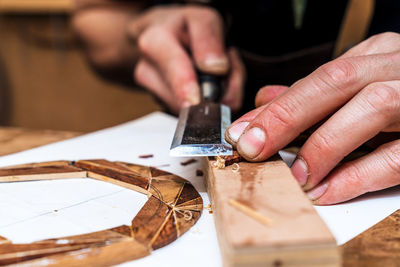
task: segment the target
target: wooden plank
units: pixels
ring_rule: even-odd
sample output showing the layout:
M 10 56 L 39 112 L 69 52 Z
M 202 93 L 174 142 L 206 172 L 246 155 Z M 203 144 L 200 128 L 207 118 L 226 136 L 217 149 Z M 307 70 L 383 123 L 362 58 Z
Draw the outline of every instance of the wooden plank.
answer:
M 334 238 L 307 198 L 283 161 L 271 161 L 259 163 L 240 162 L 222 169 L 215 167 L 215 160 L 205 159 L 206 181 L 208 190 L 211 200 L 224 266 L 340 266 L 340 256 Z

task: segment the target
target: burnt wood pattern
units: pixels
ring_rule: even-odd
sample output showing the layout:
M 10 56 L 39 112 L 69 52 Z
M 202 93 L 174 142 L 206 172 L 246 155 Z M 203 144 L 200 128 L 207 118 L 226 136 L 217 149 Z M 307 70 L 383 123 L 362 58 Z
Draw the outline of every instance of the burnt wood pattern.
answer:
M 117 264 L 147 256 L 154 250 L 170 244 L 193 226 L 200 217 L 203 207 L 203 202 L 201 196 L 187 180 L 156 168 L 121 162 L 112 162 L 101 159 L 94 160 L 58 161 L 26 164 L 0 168 L 0 182 L 7 182 L 70 178 L 92 178 L 116 184 L 148 195 L 149 199 L 133 219 L 131 225 L 124 225 L 101 231 L 87 234 L 43 240 L 27 244 L 13 244 L 5 238 L 0 236 L 0 266 L 14 264 L 21 266 L 108 266 Z

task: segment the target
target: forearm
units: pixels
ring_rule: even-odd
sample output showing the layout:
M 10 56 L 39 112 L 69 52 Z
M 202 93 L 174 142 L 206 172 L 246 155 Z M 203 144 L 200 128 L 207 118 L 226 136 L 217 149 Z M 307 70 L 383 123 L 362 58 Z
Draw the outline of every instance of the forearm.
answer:
M 131 1 L 93 0 L 76 0 L 76 11 L 73 17 L 73 26 L 79 38 L 82 42 L 85 51 L 92 66 L 104 76 L 118 80 L 132 80 L 132 72 L 139 55 L 137 47 L 135 42 L 129 40 L 126 30 L 127 24 L 135 18 L 146 6 L 143 1 Z

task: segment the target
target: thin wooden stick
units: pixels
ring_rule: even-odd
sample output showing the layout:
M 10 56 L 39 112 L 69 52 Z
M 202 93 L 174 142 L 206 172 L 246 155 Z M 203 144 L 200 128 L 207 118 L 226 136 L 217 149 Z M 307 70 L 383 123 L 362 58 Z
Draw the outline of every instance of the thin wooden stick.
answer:
M 271 219 L 262 214 L 248 206 L 243 204 L 238 201 L 234 199 L 229 199 L 228 202 L 228 204 L 242 212 L 248 216 L 263 224 L 267 226 L 271 226 L 273 223 Z

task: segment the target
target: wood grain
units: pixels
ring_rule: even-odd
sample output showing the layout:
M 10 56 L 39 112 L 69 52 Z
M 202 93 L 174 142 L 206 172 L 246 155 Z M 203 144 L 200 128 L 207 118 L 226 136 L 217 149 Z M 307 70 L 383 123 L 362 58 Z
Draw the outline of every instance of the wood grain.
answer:
M 208 191 L 211 199 L 220 246 L 225 266 L 260 266 L 277 264 L 295 266 L 308 266 L 312 265 L 325 266 L 337 266 L 341 263 L 335 240 L 292 175 L 289 169 L 283 161 L 270 161 L 262 163 L 239 162 L 239 171 L 232 171 L 232 165 L 220 170 L 214 167 L 213 161 L 206 159 L 207 174 L 206 175 Z M 267 218 L 270 224 L 265 224 L 261 217 Z M 239 203 L 240 208 L 229 203 Z
M 38 130 L 31 129 L 27 129 L 11 127 L 0 127 L 0 155 L 5 155 L 22 151 L 28 149 L 55 142 L 68 139 L 80 135 L 81 133 L 69 131 Z
M 0 237 L 0 245 L 4 244 L 11 243 L 11 241 L 1 236 Z
M 162 247 L 174 241 L 178 238 L 178 230 L 176 226 L 177 224 L 174 217 L 170 213 L 168 218 L 162 228 L 158 235 L 155 239 L 152 244 L 152 249 L 157 249 Z
M 77 178 L 87 178 L 87 171 L 68 165 L 53 165 L 40 166 L 40 164 L 36 164 L 36 166 L 32 167 L 25 167 L 3 168 L 5 169 L 0 168 L 0 182 L 19 182 L 23 181 L 44 180 L 56 179 Z
M 162 202 L 158 199 L 154 197 L 150 197 L 150 198 L 145 204 L 139 212 L 132 221 L 132 228 L 133 234 L 136 240 L 143 244 L 147 246 L 151 246 L 151 245 L 161 230 L 162 226 L 166 221 L 166 217 L 169 217 L 171 210 L 169 206 Z
M 148 250 L 149 249 L 133 239 L 129 240 L 125 240 L 105 246 L 99 247 L 93 247 L 89 249 L 83 249 L 65 253 L 52 255 L 28 261 L 16 263 L 8 266 L 22 267 L 41 266 L 54 267 L 52 266 L 64 267 L 62 266 L 75 267 L 87 266 L 90 267 L 102 267 L 115 265 L 147 256 L 152 252 Z
M 176 181 L 175 181 L 167 176 L 158 176 L 163 178 L 161 178 L 161 179 L 157 177 L 151 179 L 151 183 L 149 189 L 149 193 L 163 202 L 169 205 L 174 205 L 180 195 L 185 184 L 184 182 Z
M 400 262 L 400 210 L 398 210 L 376 225 L 341 246 L 343 253 L 343 266 L 347 267 L 366 266 L 364 267 L 383 266 L 399 266 Z
M 129 188 L 130 189 L 141 192 L 146 192 L 149 184 L 149 177 L 145 177 L 137 175 L 119 164 L 113 163 L 103 160 L 81 160 L 74 163 L 74 166 L 78 167 L 84 170 L 88 171 L 88 177 L 112 183 Z
M 0 245 L 0 265 L 12 264 L 27 261 L 38 258 L 42 258 L 51 255 L 84 249 L 90 248 L 94 246 L 96 247 L 103 246 L 117 242 L 120 242 L 133 239 L 131 238 L 110 230 L 101 231 L 87 234 L 61 238 L 44 240 L 28 244 L 6 244 Z

